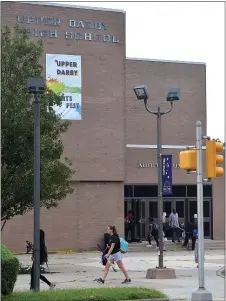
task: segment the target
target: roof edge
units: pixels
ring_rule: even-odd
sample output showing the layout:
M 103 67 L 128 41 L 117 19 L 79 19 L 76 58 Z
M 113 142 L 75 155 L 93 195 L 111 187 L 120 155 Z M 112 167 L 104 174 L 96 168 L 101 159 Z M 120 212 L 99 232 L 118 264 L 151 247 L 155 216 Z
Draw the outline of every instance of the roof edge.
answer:
M 88 10 L 93 10 L 109 12 L 113 12 L 126 14 L 127 13 L 123 10 L 117 9 L 104 8 L 98 7 L 80 6 L 78 5 L 74 5 L 59 3 L 49 2 L 45 2 L 27 1 L 12 1 L 18 3 L 18 2 L 26 4 L 40 5 L 43 6 L 59 7 L 83 9 Z
M 155 62 L 172 63 L 190 64 L 202 65 L 206 65 L 206 63 L 204 62 L 198 62 L 188 61 L 172 60 L 156 59 L 139 58 L 128 57 L 125 59 L 130 60 L 144 61 Z

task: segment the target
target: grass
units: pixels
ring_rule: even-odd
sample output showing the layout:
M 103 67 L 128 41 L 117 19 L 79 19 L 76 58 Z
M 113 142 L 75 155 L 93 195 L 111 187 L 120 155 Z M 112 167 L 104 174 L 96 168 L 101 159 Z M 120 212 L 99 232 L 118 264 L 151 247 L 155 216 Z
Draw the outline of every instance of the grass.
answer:
M 155 289 L 139 288 L 131 287 L 133 288 L 108 288 L 86 289 L 64 290 L 46 291 L 42 291 L 38 293 L 22 292 L 14 293 L 8 296 L 2 298 L 3 301 L 117 301 L 121 300 L 154 299 L 167 299 L 167 296 Z

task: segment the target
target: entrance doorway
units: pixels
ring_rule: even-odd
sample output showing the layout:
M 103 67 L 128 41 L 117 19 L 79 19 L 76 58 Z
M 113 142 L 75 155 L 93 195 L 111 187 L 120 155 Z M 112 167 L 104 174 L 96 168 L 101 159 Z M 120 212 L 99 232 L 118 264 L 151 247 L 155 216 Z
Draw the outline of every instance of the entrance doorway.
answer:
M 137 240 L 146 240 L 149 232 L 149 226 L 151 218 L 158 219 L 158 208 L 157 189 L 157 185 L 152 189 L 153 186 L 148 186 L 148 190 L 145 186 L 145 192 L 142 193 L 142 186 L 144 185 L 139 185 L 139 189 L 135 189 L 136 185 L 134 187 L 130 186 L 131 189 L 125 188 L 125 195 L 128 197 L 125 197 L 125 217 L 128 211 L 132 210 L 136 220 L 135 235 Z M 196 216 L 197 212 L 197 196 L 194 197 L 196 185 L 185 186 L 184 184 L 184 188 L 180 188 L 180 192 L 185 191 L 185 195 L 186 196 L 182 197 L 181 193 L 175 193 L 172 197 L 163 199 L 163 210 L 166 214 L 166 222 L 168 222 L 168 218 L 173 209 L 175 208 L 179 216 L 180 223 L 186 223 Z M 209 185 L 205 185 L 203 193 L 204 197 L 204 201 L 203 205 L 204 211 L 204 234 L 205 238 L 212 238 L 212 187 Z M 155 192 L 156 190 L 156 196 L 150 196 L 152 197 L 146 196 L 149 189 L 149 195 L 150 195 L 150 191 Z M 133 197 L 137 195 L 137 191 L 139 191 L 139 194 L 143 194 L 143 197 Z M 173 192 L 177 191 L 176 190 L 174 185 L 174 187 Z M 128 196 L 128 192 L 130 192 L 130 197 Z M 181 196 L 176 196 L 180 194 Z

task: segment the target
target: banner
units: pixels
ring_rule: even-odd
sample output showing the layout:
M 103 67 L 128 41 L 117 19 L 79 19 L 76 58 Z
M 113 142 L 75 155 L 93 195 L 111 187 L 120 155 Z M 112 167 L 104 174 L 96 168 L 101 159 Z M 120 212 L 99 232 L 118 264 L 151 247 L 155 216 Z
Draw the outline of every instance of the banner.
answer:
M 58 116 L 59 114 L 63 120 L 82 120 L 82 115 L 81 96 L 82 98 L 81 89 L 81 56 L 72 55 L 56 54 L 46 54 L 46 75 L 47 85 L 48 89 L 61 96 L 62 98 L 62 105 L 60 106 L 54 105 L 53 108 Z
M 162 163 L 162 194 L 163 196 L 167 196 L 172 195 L 172 155 L 161 155 Z

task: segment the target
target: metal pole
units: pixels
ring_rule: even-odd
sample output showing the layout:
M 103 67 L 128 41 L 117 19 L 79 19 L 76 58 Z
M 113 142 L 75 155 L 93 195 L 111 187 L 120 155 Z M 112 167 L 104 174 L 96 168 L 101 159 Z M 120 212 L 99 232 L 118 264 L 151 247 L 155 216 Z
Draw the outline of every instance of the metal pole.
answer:
M 202 125 L 201 121 L 196 121 L 196 145 L 197 165 L 196 169 L 197 177 L 197 196 L 198 218 L 198 260 L 199 268 L 198 272 L 199 280 L 199 286 L 198 290 L 192 293 L 191 301 L 212 301 L 212 294 L 205 289 L 204 276 L 204 235 L 203 212 L 203 177 L 202 173 L 203 169 L 202 158 Z
M 34 267 L 33 271 L 34 275 L 34 290 L 39 292 L 40 288 L 40 100 L 38 94 L 34 94 L 34 150 Z
M 157 152 L 158 172 L 158 222 L 159 226 L 158 230 L 159 248 L 159 268 L 163 268 L 163 226 L 162 222 L 163 208 L 162 187 L 162 172 L 161 151 L 162 147 L 161 134 L 161 116 L 160 107 L 158 107 L 157 124 Z
M 199 120 L 196 124 L 196 140 L 197 162 L 197 194 L 198 216 L 198 251 L 199 273 L 199 288 L 203 288 L 205 287 L 204 282 L 204 239 L 203 218 L 203 185 L 202 164 L 202 124 Z

